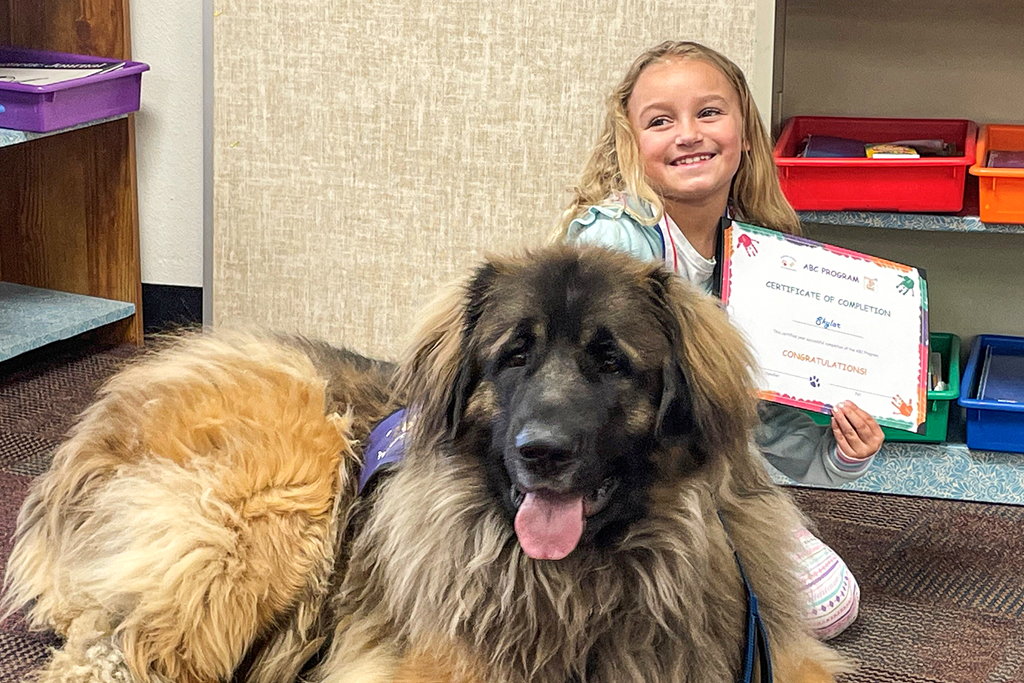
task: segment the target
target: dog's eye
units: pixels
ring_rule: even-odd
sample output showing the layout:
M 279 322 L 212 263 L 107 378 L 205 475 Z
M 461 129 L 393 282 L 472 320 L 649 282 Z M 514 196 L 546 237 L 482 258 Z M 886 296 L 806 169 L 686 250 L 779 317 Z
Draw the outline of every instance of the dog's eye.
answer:
M 606 356 L 603 358 L 599 359 L 598 368 L 599 371 L 606 374 L 618 374 L 624 372 L 626 368 L 625 365 L 621 359 L 613 356 Z
M 528 356 L 524 349 L 523 351 L 518 351 L 511 354 L 506 358 L 504 365 L 507 367 L 521 367 L 526 365 Z
M 526 365 L 529 359 L 530 351 L 532 346 L 531 339 L 527 338 L 520 338 L 508 347 L 502 354 L 499 360 L 500 367 L 511 368 L 522 367 Z
M 590 347 L 589 351 L 596 368 L 600 373 L 607 374 L 620 374 L 628 371 L 629 365 L 627 360 L 617 346 L 609 339 L 597 339 Z

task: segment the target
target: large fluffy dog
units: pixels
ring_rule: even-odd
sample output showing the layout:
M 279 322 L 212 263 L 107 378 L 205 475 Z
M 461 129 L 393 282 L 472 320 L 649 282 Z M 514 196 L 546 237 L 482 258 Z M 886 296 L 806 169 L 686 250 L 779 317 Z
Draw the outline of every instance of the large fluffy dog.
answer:
M 748 442 L 755 415 L 748 352 L 715 304 L 663 270 L 611 252 L 557 249 L 484 264 L 428 317 L 396 379 L 388 366 L 303 340 L 225 333 L 187 338 L 114 376 L 57 453 L 51 471 L 35 483 L 22 511 L 7 578 L 9 606 L 27 608 L 32 623 L 64 633 L 68 642 L 41 675 L 43 681 L 287 681 L 476 683 L 723 682 L 736 680 L 743 650 L 747 602 L 733 548 L 757 594 L 771 641 L 777 682 L 827 681 L 843 662 L 806 633 L 789 551 L 798 515 L 786 496 L 770 484 Z M 404 463 L 358 497 L 355 485 L 369 428 L 401 403 L 413 414 Z

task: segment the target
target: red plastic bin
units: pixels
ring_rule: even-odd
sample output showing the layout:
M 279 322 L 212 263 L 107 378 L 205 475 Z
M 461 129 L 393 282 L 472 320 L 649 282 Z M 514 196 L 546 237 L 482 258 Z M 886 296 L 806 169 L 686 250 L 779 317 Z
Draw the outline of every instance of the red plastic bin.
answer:
M 956 119 L 911 119 L 797 116 L 787 122 L 775 146 L 773 154 L 783 192 L 796 210 L 924 212 L 957 212 L 963 209 L 965 180 L 968 166 L 974 163 L 977 127 L 973 121 Z M 805 158 L 795 156 L 807 135 L 825 135 L 849 138 L 874 143 L 916 139 L 939 139 L 955 145 L 961 156 L 912 159 L 827 158 Z

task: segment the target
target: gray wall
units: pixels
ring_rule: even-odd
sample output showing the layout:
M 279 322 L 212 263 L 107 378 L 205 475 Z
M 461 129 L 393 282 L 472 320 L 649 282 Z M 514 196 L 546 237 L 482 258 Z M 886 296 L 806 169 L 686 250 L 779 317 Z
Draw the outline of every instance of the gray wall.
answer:
M 971 119 L 979 123 L 1024 123 L 1024 4 L 1017 0 L 904 0 L 898 3 L 887 0 L 786 0 L 781 103 L 777 116 L 783 119 L 797 115 L 841 115 Z M 822 226 L 810 229 L 810 237 L 927 269 L 929 278 L 931 330 L 957 333 L 967 342 L 978 333 L 1024 334 L 1024 235 L 963 234 Z

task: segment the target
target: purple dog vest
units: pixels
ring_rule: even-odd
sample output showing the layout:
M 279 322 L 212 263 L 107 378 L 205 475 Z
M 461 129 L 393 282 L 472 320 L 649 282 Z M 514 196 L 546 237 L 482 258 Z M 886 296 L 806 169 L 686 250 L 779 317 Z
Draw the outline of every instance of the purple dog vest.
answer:
M 383 470 L 398 463 L 404 457 L 406 440 L 408 432 L 408 423 L 406 419 L 406 409 L 400 409 L 386 418 L 373 429 L 368 437 L 364 454 L 365 462 L 359 479 L 358 490 L 361 494 L 374 477 Z

